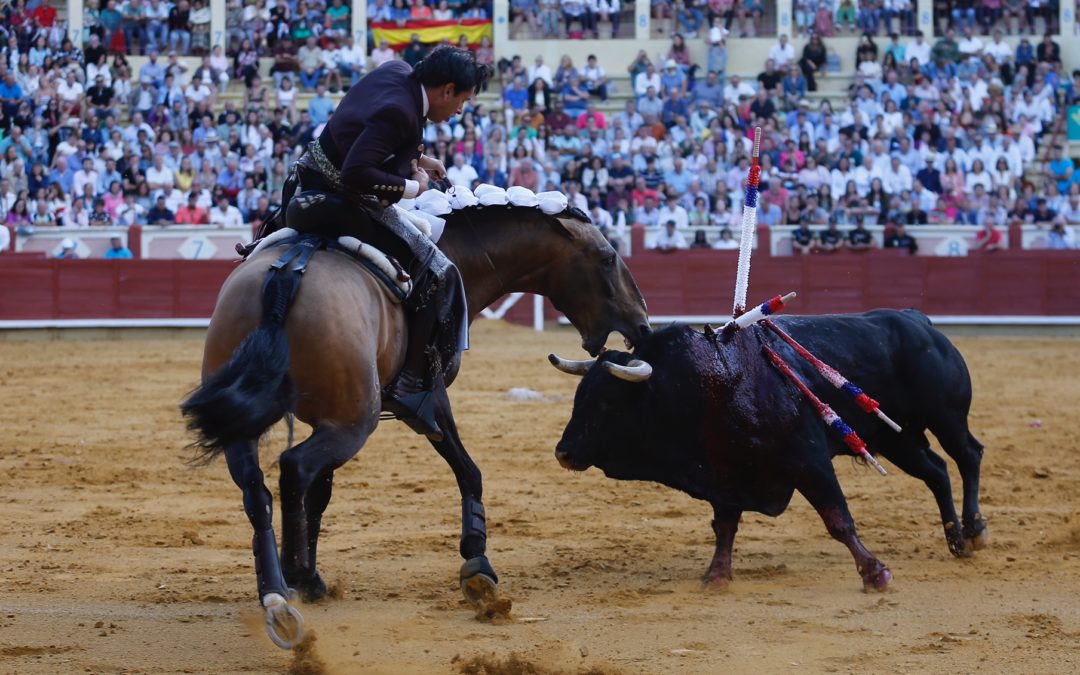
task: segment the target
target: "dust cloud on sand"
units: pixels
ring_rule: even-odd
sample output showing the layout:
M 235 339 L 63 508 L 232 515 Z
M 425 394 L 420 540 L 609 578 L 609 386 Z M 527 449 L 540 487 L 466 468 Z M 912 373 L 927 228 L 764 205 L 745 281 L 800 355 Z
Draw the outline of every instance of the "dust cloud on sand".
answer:
M 577 358 L 578 337 L 569 331 L 541 333 L 487 322 L 477 325 L 453 398 L 463 438 L 484 475 L 490 558 L 513 605 L 512 621 L 479 622 L 457 589 L 459 497 L 451 471 L 431 448 L 398 423 L 384 423 L 358 457 L 338 472 L 318 551 L 323 577 L 338 588 L 338 598 L 299 608 L 318 639 L 300 658 L 272 646 L 262 630 L 250 553 L 251 530 L 224 464 L 190 469 L 177 405 L 197 380 L 202 348 L 198 339 L 0 342 L 0 517 L 0 673 L 442 673 L 989 672 L 1077 672 L 1080 668 L 1080 461 L 1077 405 L 1080 395 L 1080 340 L 965 338 L 956 340 L 974 372 L 973 431 L 986 445 L 981 499 L 990 529 L 990 547 L 963 561 L 949 556 L 930 491 L 892 466 L 886 479 L 841 458 L 835 464 L 864 542 L 896 575 L 892 592 L 864 595 L 850 556 L 799 496 L 778 520 L 749 514 L 741 525 L 734 558 L 735 580 L 724 593 L 702 593 L 697 581 L 712 555 L 711 507 L 657 485 L 609 481 L 594 469 L 578 475 L 559 468 L 552 450 L 568 417 L 576 381 L 546 364 L 549 350 Z M 269 487 L 277 492 L 276 454 L 284 448 L 284 430 L 275 430 L 264 444 L 263 461 Z M 506 394 L 513 386 L 536 390 L 541 397 L 514 401 Z

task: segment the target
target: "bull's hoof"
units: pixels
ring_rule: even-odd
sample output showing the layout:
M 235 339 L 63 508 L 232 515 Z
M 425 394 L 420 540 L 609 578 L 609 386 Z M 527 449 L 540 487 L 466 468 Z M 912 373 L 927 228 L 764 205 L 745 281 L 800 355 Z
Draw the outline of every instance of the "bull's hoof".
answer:
M 497 576 L 486 556 L 478 556 L 470 559 L 463 564 L 459 573 L 459 583 L 466 601 L 477 611 L 478 615 L 488 615 L 494 613 L 502 613 L 501 608 L 504 603 L 499 599 Z
M 702 578 L 702 589 L 709 592 L 723 592 L 728 590 L 732 583 L 732 579 L 724 577 L 712 577 L 706 576 Z
M 882 592 L 887 590 L 892 580 L 892 574 L 887 568 L 883 567 L 879 571 L 869 574 L 863 578 L 863 591 L 868 593 L 871 592 Z

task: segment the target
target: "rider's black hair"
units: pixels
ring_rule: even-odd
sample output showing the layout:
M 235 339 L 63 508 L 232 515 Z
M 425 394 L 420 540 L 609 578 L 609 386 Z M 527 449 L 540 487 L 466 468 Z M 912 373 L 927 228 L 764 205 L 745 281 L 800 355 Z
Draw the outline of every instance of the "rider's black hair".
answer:
M 438 87 L 452 82 L 458 92 L 470 91 L 477 93 L 490 74 L 489 67 L 477 62 L 474 54 L 468 50 L 451 46 L 440 46 L 431 51 L 427 56 L 414 67 L 412 77 L 426 87 Z

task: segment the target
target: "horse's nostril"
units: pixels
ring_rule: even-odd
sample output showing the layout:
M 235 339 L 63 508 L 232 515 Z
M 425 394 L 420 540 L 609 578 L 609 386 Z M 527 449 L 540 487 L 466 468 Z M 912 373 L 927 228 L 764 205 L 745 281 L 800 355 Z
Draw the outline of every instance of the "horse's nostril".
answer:
M 643 335 L 647 335 L 652 331 L 648 323 L 644 323 L 640 324 L 638 328 L 640 333 Z

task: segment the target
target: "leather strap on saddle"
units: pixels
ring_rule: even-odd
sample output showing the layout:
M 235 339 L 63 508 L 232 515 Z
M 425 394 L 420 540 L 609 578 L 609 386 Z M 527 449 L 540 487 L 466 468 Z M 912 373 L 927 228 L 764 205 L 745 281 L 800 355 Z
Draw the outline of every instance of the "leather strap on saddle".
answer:
M 409 282 L 412 278 L 396 258 L 392 256 L 387 256 L 387 259 L 394 268 L 397 274 L 397 280 L 403 283 Z

